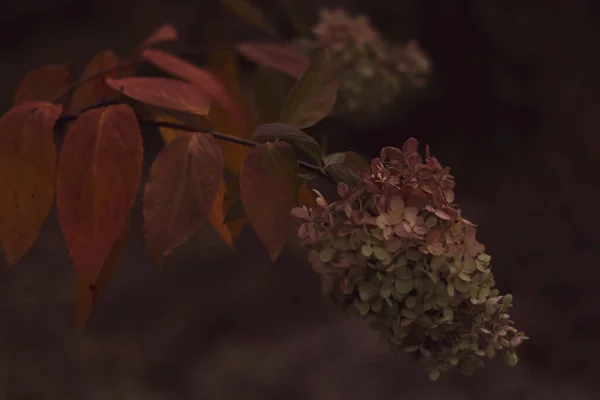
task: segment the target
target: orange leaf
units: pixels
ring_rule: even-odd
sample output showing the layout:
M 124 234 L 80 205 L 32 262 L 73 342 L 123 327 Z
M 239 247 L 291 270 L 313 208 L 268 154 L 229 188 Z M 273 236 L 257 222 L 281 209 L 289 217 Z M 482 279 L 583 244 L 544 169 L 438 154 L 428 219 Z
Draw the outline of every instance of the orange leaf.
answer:
M 159 127 L 159 131 L 166 145 L 175 139 L 180 136 L 183 131 L 176 129 L 168 127 Z M 167 114 L 161 113 L 155 115 L 154 119 L 159 122 L 176 123 L 182 123 L 179 120 Z
M 14 106 L 18 105 L 28 101 L 42 101 L 53 102 L 55 97 L 71 82 L 71 75 L 67 67 L 63 65 L 49 65 L 29 71 L 20 83 L 17 89 L 14 99 Z
M 62 106 L 44 102 L 26 102 L 8 111 L 0 120 L 0 240 L 7 262 L 11 265 L 28 252 L 39 236 L 40 230 L 54 202 L 56 153 L 53 137 L 53 127 L 62 112 Z
M 270 256 L 273 261 L 277 258 L 293 232 L 294 222 L 289 212 L 297 204 L 297 189 L 300 185 L 298 170 L 298 165 L 293 148 L 285 142 L 268 142 L 265 144 L 261 144 L 252 149 L 241 170 L 240 181 L 241 197 L 245 212 L 250 223 L 263 243 L 267 248 Z
M 58 219 L 65 237 L 75 268 L 87 279 L 95 279 L 100 271 L 108 256 L 112 245 L 120 234 L 135 200 L 140 183 L 143 153 L 142 139 L 138 122 L 133 110 L 128 105 L 118 105 L 94 109 L 84 113 L 72 124 L 67 133 L 62 147 L 57 170 L 57 201 Z
M 121 256 L 125 249 L 130 230 L 130 218 L 128 217 L 125 225 L 121 233 L 112 246 L 109 254 L 100 272 L 95 280 L 87 278 L 85 274 L 77 273 L 76 282 L 76 326 L 80 331 L 84 328 L 95 305 L 120 263 Z
M 298 206 L 305 206 L 308 208 L 312 208 L 316 206 L 316 201 L 312 190 L 309 185 L 305 183 L 300 187 L 298 197 Z
M 251 119 L 250 111 L 241 86 L 239 76 L 239 62 L 235 53 L 231 51 L 217 51 L 210 54 L 208 58 L 208 64 L 211 71 L 224 85 L 235 105 L 235 109 L 230 109 L 217 105 L 213 106 L 208 116 L 216 131 L 244 139 L 252 139 L 253 128 L 254 123 Z M 227 183 L 227 190 L 224 200 L 224 206 L 225 214 L 239 193 L 239 172 L 245 159 L 250 152 L 250 148 L 230 142 L 219 140 L 223 154 L 225 166 L 232 174 L 232 180 Z M 234 237 L 238 236 L 247 222 L 246 218 L 225 224 Z
M 263 66 L 271 68 L 287 74 L 295 78 L 299 78 L 308 67 L 310 63 L 308 59 L 297 46 L 289 42 L 265 41 L 249 41 L 238 44 L 236 48 L 241 54 L 249 60 Z
M 211 54 L 209 58 L 209 63 L 212 73 L 224 84 L 226 89 L 232 97 L 232 101 L 236 105 L 235 109 L 228 109 L 214 105 L 208 115 L 208 118 L 212 123 L 215 130 L 226 134 L 245 139 L 252 139 L 252 135 L 253 127 L 249 126 L 249 112 L 239 79 L 239 70 L 238 61 L 234 54 L 230 51 L 224 51 Z M 224 141 L 219 141 L 223 152 L 226 167 L 234 174 L 238 174 L 245 158 L 249 152 L 248 147 Z
M 239 175 L 233 175 L 230 181 L 226 183 L 227 190 L 224 197 L 223 206 L 224 218 L 232 205 L 240 195 L 239 179 Z M 235 238 L 240 234 L 244 227 L 248 223 L 248 219 L 246 217 L 233 221 L 227 222 L 225 225 L 231 233 L 233 238 Z M 222 224 L 224 219 L 222 219 L 221 222 Z
M 122 92 L 126 95 L 141 102 L 156 106 L 190 113 L 198 115 L 206 115 L 210 108 L 210 100 L 203 92 L 196 87 L 183 81 L 163 78 L 133 77 L 134 78 L 117 79 L 107 78 L 106 83 L 111 87 Z
M 208 219 L 218 192 L 223 173 L 223 161 L 221 151 L 215 139 L 209 135 L 198 133 L 185 132 L 171 142 L 158 154 L 151 169 L 150 180 L 146 187 L 143 200 L 145 234 L 149 250 L 156 261 L 171 253 L 174 249 L 188 239 L 201 224 Z
M 146 47 L 158 43 L 166 42 L 170 41 L 174 41 L 178 39 L 178 33 L 176 28 L 171 24 L 164 24 L 156 31 L 144 41 L 140 47 Z
M 224 179 L 222 179 L 220 183 L 218 191 L 212 206 L 211 212 L 209 218 L 211 224 L 224 241 L 230 248 L 234 248 L 234 244 L 233 241 L 234 237 L 227 225 L 223 223 L 227 209 L 225 207 L 225 197 L 227 189 Z
M 69 109 L 74 112 L 96 103 L 102 100 L 109 100 L 118 97 L 118 92 L 106 85 L 104 81 L 105 77 L 109 77 L 114 78 L 127 76 L 130 71 L 122 70 L 116 70 L 95 78 L 77 88 L 74 92 Z M 101 70 L 117 66 L 120 62 L 119 57 L 111 50 L 105 50 L 94 57 L 85 68 L 83 73 L 80 79 L 83 79 L 96 73 Z

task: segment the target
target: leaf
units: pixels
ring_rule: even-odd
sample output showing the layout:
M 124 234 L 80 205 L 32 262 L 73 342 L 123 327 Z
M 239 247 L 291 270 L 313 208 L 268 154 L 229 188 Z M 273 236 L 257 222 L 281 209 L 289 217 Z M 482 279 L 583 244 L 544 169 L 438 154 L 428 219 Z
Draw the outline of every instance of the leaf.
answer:
M 208 219 L 218 192 L 223 173 L 223 161 L 221 151 L 215 139 L 207 134 L 185 132 L 165 147 L 156 158 L 152 166 L 149 182 L 146 187 L 143 200 L 144 226 L 148 247 L 154 259 L 157 260 L 169 254 L 192 235 L 199 226 Z
M 225 223 L 234 221 L 246 218 L 246 214 L 244 209 L 242 199 L 240 194 L 232 202 L 225 216 L 224 221 Z
M 159 131 L 162 137 L 165 144 L 167 144 L 174 140 L 181 135 L 184 131 L 168 127 L 158 127 Z M 161 113 L 154 116 L 155 121 L 161 122 L 176 123 L 182 123 L 179 120 L 167 114 Z
M 133 77 L 134 78 L 117 79 L 107 78 L 106 83 L 111 87 L 117 90 L 121 90 L 125 95 L 141 102 L 156 106 L 190 113 L 198 115 L 206 115 L 210 108 L 210 99 L 193 85 L 181 81 L 163 78 Z
M 295 126 L 301 129 L 309 127 L 315 124 L 325 117 L 331 110 L 335 103 L 337 98 L 338 85 L 331 66 L 330 55 L 327 50 L 320 50 L 313 58 L 310 65 L 298 81 L 291 90 L 283 106 L 279 120 L 280 122 Z
M 291 21 L 297 36 L 298 37 L 310 38 L 312 35 L 312 30 L 310 26 L 305 19 L 301 13 L 297 4 L 292 4 L 295 3 L 291 0 L 283 0 L 283 5 L 286 13 L 288 17 Z
M 55 191 L 56 154 L 53 136 L 53 127 L 62 112 L 62 106 L 44 102 L 26 102 L 9 110 L 0 120 L 0 242 L 8 264 L 13 264 L 26 254 L 38 238 L 41 228 L 53 204 Z
M 186 61 L 161 50 L 148 49 L 143 52 L 143 58 L 152 63 L 160 69 L 172 75 L 189 82 L 196 84 L 210 97 L 226 109 L 236 112 L 238 108 L 225 87 L 209 70 L 196 66 Z
M 212 123 L 215 130 L 229 135 L 244 139 L 252 139 L 252 128 L 249 123 L 248 109 L 239 78 L 240 74 L 238 60 L 233 52 L 229 51 L 222 51 L 220 52 L 215 52 L 209 55 L 208 64 L 212 73 L 225 85 L 225 90 L 231 94 L 231 100 L 235 107 L 225 107 L 213 106 L 208 114 L 208 118 Z M 230 142 L 219 140 L 220 145 L 223 152 L 226 167 L 234 174 L 238 174 L 243 163 L 250 150 L 248 147 Z
M 65 65 L 49 65 L 29 71 L 20 83 L 15 94 L 13 105 L 16 106 L 28 101 L 42 101 L 53 102 L 55 97 L 71 82 L 71 73 Z M 63 101 L 61 105 L 65 105 Z
M 106 85 L 104 77 L 115 78 L 127 76 L 133 70 L 116 70 L 97 77 L 80 86 L 74 91 L 69 109 L 74 112 L 96 103 L 102 100 L 111 100 L 118 97 L 118 92 Z M 85 68 L 83 73 L 80 79 L 84 79 L 100 71 L 119 65 L 120 61 L 119 57 L 111 50 L 105 50 L 94 57 Z
M 300 188 L 298 196 L 298 206 L 305 206 L 310 209 L 316 206 L 316 201 L 312 190 L 308 184 L 304 183 Z
M 350 151 L 346 152 L 333 153 L 325 156 L 323 158 L 326 167 L 328 167 L 337 164 L 345 164 L 359 172 L 362 172 L 370 167 L 370 163 L 363 157 L 357 153 Z
M 320 146 L 316 141 L 301 130 L 293 126 L 280 123 L 272 123 L 270 124 L 262 124 L 257 127 L 253 136 L 260 142 L 273 141 L 279 139 L 287 142 L 299 148 L 304 151 L 320 164 L 322 163 Z
M 242 139 L 251 139 L 253 129 L 255 125 L 240 82 L 240 70 L 238 56 L 232 50 L 210 52 L 207 60 L 207 64 L 210 70 L 220 82 L 224 85 L 237 107 L 233 110 L 217 105 L 211 108 L 208 118 L 212 123 L 215 130 Z M 228 210 L 235 198 L 239 196 L 239 172 L 251 148 L 227 141 L 218 140 L 223 153 L 224 161 L 226 168 L 232 175 L 227 182 L 227 190 L 224 198 L 223 209 Z M 225 223 L 234 238 L 238 236 L 247 222 L 246 217 L 238 220 Z
M 229 208 L 224 220 L 226 222 L 230 222 L 235 221 L 246 218 L 246 214 L 243 205 L 242 201 L 241 196 L 237 196 L 233 201 Z M 305 183 L 300 186 L 298 193 L 298 198 L 297 205 L 304 206 L 311 208 L 316 205 L 316 201 L 314 197 L 313 192 L 309 186 Z
M 66 240 L 74 264 L 79 273 L 87 279 L 96 279 L 110 252 L 111 247 L 121 233 L 136 197 L 140 182 L 143 154 L 142 139 L 138 122 L 133 110 L 128 105 L 116 105 L 86 111 L 72 124 L 67 133 L 60 154 L 57 173 L 57 203 L 58 219 Z
M 277 30 L 271 23 L 263 12 L 258 8 L 247 0 L 220 0 L 222 4 L 230 9 L 241 19 L 253 27 L 270 36 L 277 36 Z
M 233 230 L 224 224 L 225 200 L 227 189 L 225 182 L 222 180 L 209 217 L 210 223 L 228 246 L 233 248 L 233 241 L 234 237 Z M 166 145 L 171 142 L 181 135 L 185 131 L 164 127 L 160 127 L 159 130 Z M 167 114 L 159 114 L 155 116 L 155 120 L 160 121 L 176 123 L 181 123 L 177 119 Z
M 78 273 L 76 279 L 76 325 L 79 330 L 84 329 L 86 324 L 93 309 L 120 263 L 122 254 L 126 247 L 127 241 L 130 231 L 130 218 L 128 217 L 123 229 L 119 236 L 112 246 L 109 254 L 96 279 L 91 279 L 84 274 Z
M 285 142 L 268 143 L 255 146 L 248 156 L 241 170 L 240 181 L 241 196 L 244 209 L 250 223 L 269 252 L 270 257 L 273 261 L 277 258 L 293 232 L 295 224 L 289 212 L 296 204 L 299 184 L 298 167 L 293 148 Z
M 332 178 L 338 182 L 344 182 L 350 186 L 354 186 L 361 179 L 362 173 L 370 168 L 370 163 L 365 158 L 354 152 L 346 152 L 334 153 L 323 157 L 325 164 L 325 170 Z
M 268 123 L 277 122 L 283 105 L 289 92 L 295 83 L 295 79 L 278 71 L 264 67 L 258 67 L 254 73 L 252 78 L 254 106 L 257 114 L 259 123 Z
M 310 61 L 295 44 L 288 42 L 266 41 L 249 41 L 236 44 L 236 49 L 247 59 L 260 65 L 277 70 L 297 79 L 301 77 L 310 64 Z
M 164 24 L 150 36 L 144 41 L 140 47 L 147 47 L 159 43 L 171 41 L 174 41 L 178 39 L 178 32 L 176 28 L 171 24 Z

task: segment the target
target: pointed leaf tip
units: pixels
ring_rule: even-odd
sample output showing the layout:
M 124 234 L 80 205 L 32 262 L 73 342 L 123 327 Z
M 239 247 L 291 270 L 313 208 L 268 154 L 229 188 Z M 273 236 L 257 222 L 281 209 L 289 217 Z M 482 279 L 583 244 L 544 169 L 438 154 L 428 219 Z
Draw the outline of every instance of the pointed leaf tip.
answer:
M 298 190 L 300 183 L 297 161 L 292 147 L 284 142 L 276 142 L 257 145 L 250 153 L 241 169 L 240 182 L 240 188 L 242 201 L 245 212 L 250 223 L 267 249 L 272 261 L 276 260 L 293 232 L 294 228 L 294 222 L 289 211 L 296 205 Z
M 118 238 L 112 246 L 109 254 L 96 279 L 91 279 L 83 273 L 78 272 L 76 279 L 76 325 L 78 330 L 82 331 L 85 327 L 93 310 L 101 295 L 111 279 L 120 263 L 122 254 L 125 249 L 130 230 L 130 218 L 127 218 L 127 222 Z
M 174 41 L 178 39 L 178 32 L 175 26 L 171 24 L 164 24 L 159 28 L 144 41 L 140 47 L 147 47 L 157 43 L 167 42 L 170 41 Z
M 141 132 L 137 119 L 132 109 L 126 105 L 117 105 L 104 108 L 92 109 L 82 114 L 71 126 L 66 135 L 60 154 L 57 172 L 57 203 L 58 219 L 76 269 L 90 279 L 95 279 L 109 255 L 111 247 L 120 234 L 136 198 L 141 176 L 143 152 Z

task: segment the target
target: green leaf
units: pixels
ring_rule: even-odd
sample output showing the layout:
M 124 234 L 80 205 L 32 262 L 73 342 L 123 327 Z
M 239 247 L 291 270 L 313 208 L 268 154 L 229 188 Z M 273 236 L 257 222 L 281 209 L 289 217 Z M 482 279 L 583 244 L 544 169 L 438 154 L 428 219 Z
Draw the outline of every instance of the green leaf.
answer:
M 245 218 L 246 218 L 246 214 L 244 209 L 242 200 L 241 195 L 238 195 L 232 202 L 225 216 L 223 223 L 227 223 Z
M 281 72 L 267 67 L 259 66 L 255 71 L 252 78 L 254 106 L 258 116 L 258 123 L 271 123 L 277 121 L 281 112 L 281 108 L 284 103 L 289 92 L 297 80 Z
M 343 182 L 351 186 L 360 181 L 362 172 L 369 169 L 370 163 L 365 158 L 354 152 L 347 152 L 333 153 L 323 157 L 326 172 L 335 180 L 339 182 Z
M 268 142 L 254 147 L 244 162 L 240 174 L 240 189 L 243 206 L 249 221 L 260 239 L 266 247 L 272 260 L 277 259 L 284 246 L 294 232 L 295 223 L 289 211 L 297 204 L 297 196 L 300 183 L 297 160 L 293 148 L 285 142 Z
M 310 26 L 302 14 L 296 1 L 296 5 L 293 0 L 284 0 L 283 3 L 284 8 L 287 15 L 289 17 L 296 32 L 296 36 L 300 37 L 311 38 L 312 34 L 312 30 Z
M 276 37 L 278 36 L 276 28 L 271 23 L 263 12 L 257 7 L 248 1 L 246 0 L 220 0 L 223 5 L 232 11 L 241 19 L 253 27 L 268 35 Z
M 293 126 L 280 123 L 273 123 L 269 124 L 262 124 L 257 127 L 254 134 L 254 138 L 260 142 L 275 141 L 276 138 L 287 142 L 307 153 L 312 158 L 320 164 L 322 164 L 320 146 L 316 141 L 301 130 Z
M 291 90 L 284 104 L 279 118 L 279 122 L 295 126 L 300 129 L 312 126 L 325 117 L 332 109 L 337 99 L 338 85 L 331 64 L 331 56 L 328 50 L 324 49 L 316 54 L 312 59 L 310 64 Z

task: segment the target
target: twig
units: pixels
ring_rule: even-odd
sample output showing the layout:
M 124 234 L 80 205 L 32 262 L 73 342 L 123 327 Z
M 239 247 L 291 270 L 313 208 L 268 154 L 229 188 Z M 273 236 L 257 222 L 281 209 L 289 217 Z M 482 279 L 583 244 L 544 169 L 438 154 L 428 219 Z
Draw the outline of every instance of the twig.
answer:
M 211 129 L 202 129 L 189 126 L 185 124 L 162 121 L 158 121 L 151 119 L 146 119 L 142 118 L 137 120 L 141 126 L 163 127 L 190 132 L 197 132 L 209 134 L 218 139 L 230 142 L 249 147 L 254 147 L 260 144 L 260 143 L 245 139 L 240 138 L 215 131 Z M 331 182 L 335 183 L 335 180 L 322 169 L 319 166 L 302 161 L 298 161 L 298 165 L 306 170 L 311 171 L 320 175 Z M 56 129 L 63 129 L 67 123 L 78 118 L 80 114 L 63 114 L 58 120 L 56 124 Z M 109 104 L 98 104 L 93 107 L 88 107 L 87 109 L 102 107 Z

